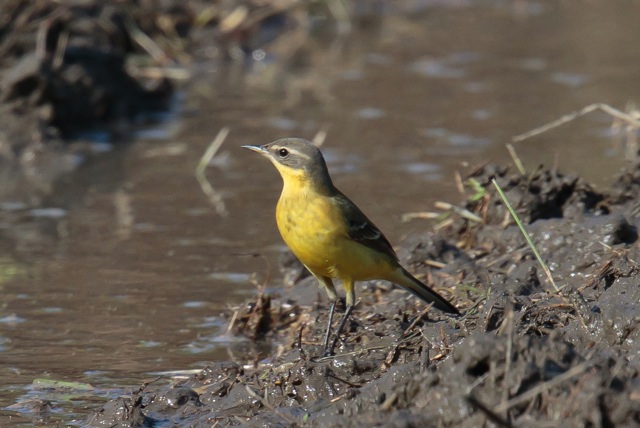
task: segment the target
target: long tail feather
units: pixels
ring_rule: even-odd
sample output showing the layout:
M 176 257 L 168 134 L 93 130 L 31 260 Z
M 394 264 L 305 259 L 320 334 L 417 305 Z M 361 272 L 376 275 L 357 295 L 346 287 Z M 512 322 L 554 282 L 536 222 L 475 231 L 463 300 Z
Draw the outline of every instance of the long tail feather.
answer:
M 433 303 L 434 307 L 444 312 L 459 315 L 460 313 L 456 307 L 443 297 L 426 285 L 417 279 L 402 267 L 398 268 L 392 278 L 387 278 L 391 281 L 399 285 L 422 300 L 427 303 Z

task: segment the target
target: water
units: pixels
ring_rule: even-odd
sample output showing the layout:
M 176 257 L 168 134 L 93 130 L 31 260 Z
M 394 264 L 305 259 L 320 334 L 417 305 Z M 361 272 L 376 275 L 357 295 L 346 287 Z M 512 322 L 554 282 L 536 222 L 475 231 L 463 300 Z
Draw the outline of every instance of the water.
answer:
M 276 273 L 277 256 L 283 249 L 272 215 L 281 184 L 271 164 L 238 147 L 245 144 L 261 144 L 286 136 L 314 137 L 319 131 L 328 133 L 323 148 L 335 181 L 397 245 L 405 236 L 430 227 L 424 219 L 402 224 L 400 217 L 407 212 L 434 211 L 435 200 L 457 203 L 464 199 L 457 189 L 454 172 L 488 161 L 511 162 L 505 147 L 512 137 L 597 101 L 622 109 L 635 101 L 640 54 L 637 6 L 630 2 L 571 2 L 487 1 L 474 6 L 467 2 L 381 2 L 381 11 L 357 12 L 349 33 L 338 33 L 330 18 L 324 31 L 313 32 L 302 45 L 288 35 L 256 55 L 250 66 L 213 60 L 194 65 L 195 78 L 184 90 L 182 114 L 157 129 L 143 131 L 137 141 L 125 147 L 114 147 L 60 182 L 49 196 L 39 196 L 37 210 L 30 208 L 32 200 L 12 187 L 8 175 L 1 205 L 0 239 L 0 376 L 5 386 L 0 394 L 0 425 L 31 425 L 35 422 L 79 425 L 104 400 L 126 393 L 163 371 L 198 369 L 212 361 L 241 360 L 236 348 L 250 345 L 224 334 L 232 309 L 256 293 L 251 279 L 262 280 L 269 269 Z M 625 147 L 606 114 L 596 112 L 556 129 L 514 145 L 526 168 L 556 164 L 564 171 L 580 174 L 599 185 L 607 185 L 624 162 Z M 229 215 L 222 218 L 202 191 L 195 177 L 195 166 L 213 138 L 225 126 L 231 131 L 206 175 L 223 200 Z M 68 391 L 48 389 L 33 381 L 41 378 L 82 383 Z M 280 278 L 275 274 L 269 286 L 277 293 Z

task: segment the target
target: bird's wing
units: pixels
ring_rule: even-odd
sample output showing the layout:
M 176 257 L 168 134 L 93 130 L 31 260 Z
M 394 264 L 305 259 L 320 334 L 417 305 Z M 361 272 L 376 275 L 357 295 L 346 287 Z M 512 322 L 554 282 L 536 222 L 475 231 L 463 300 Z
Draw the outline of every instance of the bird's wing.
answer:
M 397 260 L 397 256 L 391 244 L 383 234 L 365 215 L 360 209 L 343 194 L 340 193 L 335 196 L 337 204 L 347 224 L 347 232 L 350 238 L 359 243 L 376 251 L 381 252 Z

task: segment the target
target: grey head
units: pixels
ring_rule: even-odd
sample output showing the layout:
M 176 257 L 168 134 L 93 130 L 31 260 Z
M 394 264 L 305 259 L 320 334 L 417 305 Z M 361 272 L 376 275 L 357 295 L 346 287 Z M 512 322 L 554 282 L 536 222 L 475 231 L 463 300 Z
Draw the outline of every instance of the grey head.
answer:
M 283 176 L 289 171 L 293 172 L 296 171 L 303 172 L 306 178 L 317 184 L 333 187 L 325 161 L 319 149 L 310 141 L 300 138 L 283 138 L 261 146 L 241 146 L 261 154 L 269 158 L 274 164 Z

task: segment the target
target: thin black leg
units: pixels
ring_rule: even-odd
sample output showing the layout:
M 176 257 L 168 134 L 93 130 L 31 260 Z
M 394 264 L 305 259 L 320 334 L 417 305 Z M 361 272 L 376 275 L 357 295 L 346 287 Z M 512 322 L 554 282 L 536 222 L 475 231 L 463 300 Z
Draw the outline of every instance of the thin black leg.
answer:
M 334 349 L 339 339 L 339 337 L 346 324 L 346 322 L 351 313 L 353 309 L 353 305 L 348 305 L 342 319 L 335 333 L 335 335 L 330 347 L 328 348 L 325 346 L 324 356 L 330 356 L 334 354 Z
M 333 317 L 334 317 L 335 308 L 337 301 L 338 300 L 333 300 L 331 303 L 329 317 L 326 329 L 324 340 L 324 351 L 326 355 L 326 353 L 328 349 L 331 330 Z

